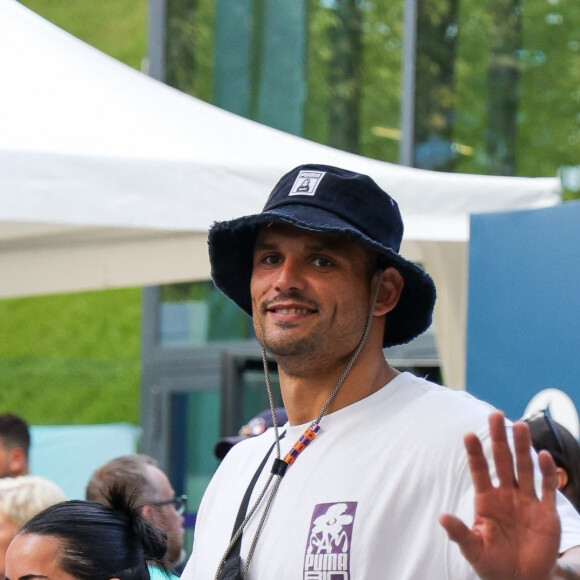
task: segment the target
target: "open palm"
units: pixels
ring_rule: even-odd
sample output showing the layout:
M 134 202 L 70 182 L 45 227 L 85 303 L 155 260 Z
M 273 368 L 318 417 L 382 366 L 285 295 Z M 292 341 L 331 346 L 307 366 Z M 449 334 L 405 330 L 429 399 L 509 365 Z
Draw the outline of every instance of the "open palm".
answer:
M 517 422 L 513 428 L 516 471 L 514 467 L 513 456 L 507 441 L 503 414 L 496 412 L 489 419 L 493 456 L 499 483 L 497 487 L 492 484 L 488 465 L 479 439 L 471 433 L 465 437 L 465 445 L 475 492 L 475 518 L 471 530 L 455 516 L 446 513 L 440 517 L 440 522 L 452 540 L 457 542 L 462 552 L 480 578 L 487 580 L 547 580 L 557 560 L 560 535 L 560 521 L 555 507 L 556 469 L 551 457 L 546 451 L 539 453 L 539 462 L 542 475 L 542 488 L 541 499 L 537 496 L 534 484 L 534 469 L 530 451 L 530 439 L 527 425 Z

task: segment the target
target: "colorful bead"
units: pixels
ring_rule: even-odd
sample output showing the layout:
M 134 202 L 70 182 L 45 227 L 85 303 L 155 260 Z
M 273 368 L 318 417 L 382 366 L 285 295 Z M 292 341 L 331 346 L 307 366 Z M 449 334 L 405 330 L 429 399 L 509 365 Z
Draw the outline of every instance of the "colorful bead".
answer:
M 317 434 L 321 427 L 316 423 L 312 423 L 308 429 L 307 428 L 303 434 L 299 439 L 293 446 L 285 457 L 284 460 L 288 465 L 292 465 L 294 463 L 298 456 L 314 438 Z

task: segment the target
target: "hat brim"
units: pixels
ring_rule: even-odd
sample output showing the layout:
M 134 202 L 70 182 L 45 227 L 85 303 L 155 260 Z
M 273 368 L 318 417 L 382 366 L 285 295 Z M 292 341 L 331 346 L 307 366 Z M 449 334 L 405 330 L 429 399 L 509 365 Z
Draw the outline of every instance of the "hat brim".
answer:
M 292 205 L 278 207 L 258 214 L 215 223 L 210 230 L 208 239 L 212 278 L 216 286 L 252 317 L 252 304 L 250 290 L 253 262 L 253 251 L 258 232 L 262 225 L 278 223 L 288 224 L 317 234 L 345 236 L 383 256 L 387 265 L 394 267 L 400 272 L 404 280 L 404 287 L 397 306 L 387 314 L 383 347 L 405 344 L 424 332 L 432 324 L 432 313 L 436 297 L 435 286 L 430 276 L 420 267 L 404 258 L 395 251 L 376 242 L 357 227 L 329 212 L 317 207 Z

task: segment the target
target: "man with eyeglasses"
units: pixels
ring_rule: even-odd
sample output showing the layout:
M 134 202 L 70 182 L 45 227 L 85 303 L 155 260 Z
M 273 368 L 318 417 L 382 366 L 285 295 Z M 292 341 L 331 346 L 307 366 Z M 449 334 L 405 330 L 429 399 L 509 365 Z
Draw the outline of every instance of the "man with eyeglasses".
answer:
M 183 517 L 186 505 L 186 496 L 176 496 L 169 480 L 153 458 L 142 454 L 134 454 L 116 458 L 96 470 L 87 484 L 86 500 L 107 504 L 104 494 L 107 490 L 116 485 L 122 485 L 128 494 L 135 494 L 136 503 L 142 506 L 142 514 L 167 535 L 167 551 L 163 561 L 168 571 L 175 571 L 183 562 L 185 554 L 183 547 L 184 540 Z M 168 573 L 150 564 L 149 569 L 151 580 L 175 580 L 179 577 L 172 572 Z

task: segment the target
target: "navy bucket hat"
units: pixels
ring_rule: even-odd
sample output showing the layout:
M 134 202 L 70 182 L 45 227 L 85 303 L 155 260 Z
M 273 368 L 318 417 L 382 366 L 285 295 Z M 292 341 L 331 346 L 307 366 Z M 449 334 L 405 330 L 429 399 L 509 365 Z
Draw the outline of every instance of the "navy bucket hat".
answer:
M 399 253 L 403 232 L 403 224 L 397 203 L 368 176 L 331 166 L 310 164 L 297 167 L 282 177 L 271 193 L 261 213 L 213 224 L 209 232 L 209 253 L 212 277 L 216 286 L 251 316 L 252 310 L 250 287 L 253 263 L 253 250 L 259 229 L 266 224 L 287 224 L 316 234 L 345 236 L 380 255 L 384 267 L 395 267 L 404 278 L 404 287 L 399 301 L 395 308 L 387 314 L 383 346 L 387 347 L 406 343 L 425 331 L 431 325 L 436 293 L 432 279 L 422 268 L 402 257 Z

